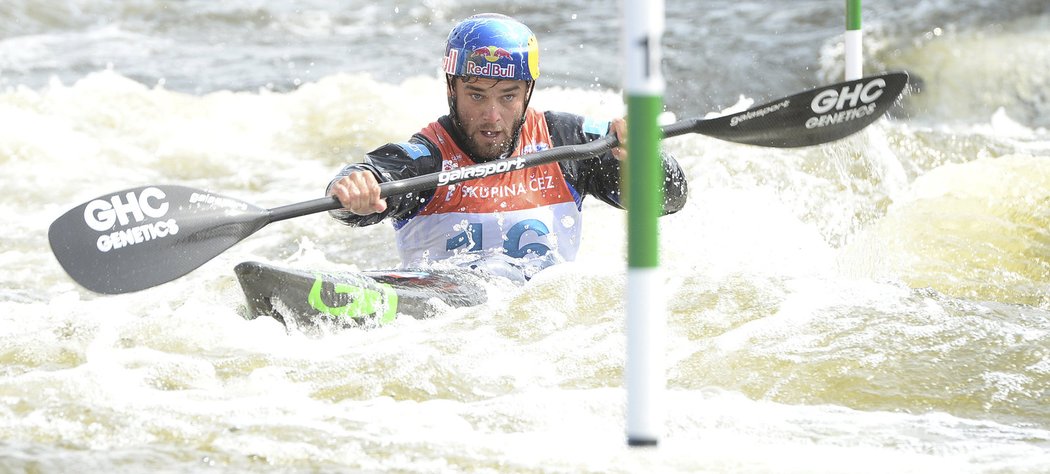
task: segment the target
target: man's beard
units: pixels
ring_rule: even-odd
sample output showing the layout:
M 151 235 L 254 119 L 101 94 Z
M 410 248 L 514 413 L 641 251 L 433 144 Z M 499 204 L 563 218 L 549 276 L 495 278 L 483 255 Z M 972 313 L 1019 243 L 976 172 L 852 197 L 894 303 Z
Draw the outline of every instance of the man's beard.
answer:
M 524 120 L 518 119 L 512 128 L 513 132 L 510 135 L 507 140 L 501 141 L 491 145 L 481 144 L 476 141 L 474 135 L 465 136 L 468 154 L 477 162 L 484 162 L 499 159 L 505 156 L 509 156 L 512 152 L 511 147 L 515 144 Z

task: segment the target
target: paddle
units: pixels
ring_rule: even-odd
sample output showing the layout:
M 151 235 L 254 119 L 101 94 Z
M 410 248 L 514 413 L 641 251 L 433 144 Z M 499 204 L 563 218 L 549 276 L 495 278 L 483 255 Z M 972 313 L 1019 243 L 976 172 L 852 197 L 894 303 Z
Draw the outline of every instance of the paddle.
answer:
M 183 276 L 270 223 L 342 207 L 336 198 L 326 197 L 266 210 L 239 200 L 183 186 L 156 185 L 134 188 L 101 196 L 68 211 L 53 222 L 48 235 L 52 251 L 63 268 L 77 283 L 92 291 L 104 294 L 121 294 L 149 288 Z M 855 133 L 881 117 L 900 96 L 908 82 L 906 73 L 890 73 L 821 87 L 719 118 L 683 120 L 661 128 L 665 138 L 696 133 L 734 142 L 768 147 L 787 148 L 827 143 Z M 586 144 L 558 147 L 516 158 L 481 164 L 381 184 L 382 197 L 415 192 L 551 162 L 582 159 L 599 155 L 618 145 L 617 139 L 611 135 Z

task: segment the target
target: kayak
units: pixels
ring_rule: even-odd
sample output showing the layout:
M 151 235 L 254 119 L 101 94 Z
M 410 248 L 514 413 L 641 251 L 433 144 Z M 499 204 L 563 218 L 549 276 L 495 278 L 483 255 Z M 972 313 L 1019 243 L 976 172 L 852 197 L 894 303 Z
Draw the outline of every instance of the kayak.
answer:
M 248 320 L 267 315 L 281 322 L 290 330 L 313 331 L 323 326 L 335 329 L 354 327 L 374 327 L 391 322 L 400 315 L 421 319 L 428 318 L 449 307 L 467 307 L 481 304 L 488 300 L 486 285 L 478 273 L 466 269 L 446 268 L 423 271 L 416 270 L 340 271 L 311 271 L 279 267 L 264 263 L 251 261 L 237 264 L 235 272 L 246 298 Z

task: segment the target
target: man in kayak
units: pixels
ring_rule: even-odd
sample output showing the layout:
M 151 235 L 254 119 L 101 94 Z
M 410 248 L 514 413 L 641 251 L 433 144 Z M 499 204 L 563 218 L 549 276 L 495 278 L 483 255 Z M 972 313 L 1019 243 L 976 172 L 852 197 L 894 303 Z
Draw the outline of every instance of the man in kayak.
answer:
M 564 112 L 539 112 L 528 107 L 539 73 L 539 47 L 535 36 L 526 25 L 500 14 L 477 14 L 455 25 L 448 37 L 443 61 L 450 112 L 411 137 L 408 142 L 387 144 L 367 154 L 363 162 L 347 165 L 328 186 L 327 194 L 337 197 L 345 208 L 331 212 L 333 217 L 350 226 L 365 226 L 392 218 L 402 268 L 422 267 L 436 261 L 447 261 L 520 280 L 549 265 L 574 260 L 580 245 L 582 200 L 587 194 L 621 209 L 621 162 L 627 157 L 623 145 L 595 158 L 541 165 L 441 187 L 434 190 L 381 198 L 378 184 L 536 152 L 559 146 L 586 143 L 614 132 L 622 145 L 627 138 L 625 120 L 597 121 Z M 687 199 L 687 183 L 682 169 L 672 157 L 664 155 L 664 214 L 681 210 Z

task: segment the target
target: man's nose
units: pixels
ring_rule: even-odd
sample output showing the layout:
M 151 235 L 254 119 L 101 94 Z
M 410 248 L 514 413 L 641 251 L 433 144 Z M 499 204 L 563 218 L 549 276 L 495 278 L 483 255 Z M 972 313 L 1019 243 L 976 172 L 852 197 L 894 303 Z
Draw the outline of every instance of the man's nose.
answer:
M 483 111 L 484 117 L 487 121 L 491 121 L 494 122 L 499 120 L 501 116 L 500 117 L 499 109 L 497 105 L 493 103 L 488 103 L 490 104 L 486 104 Z

